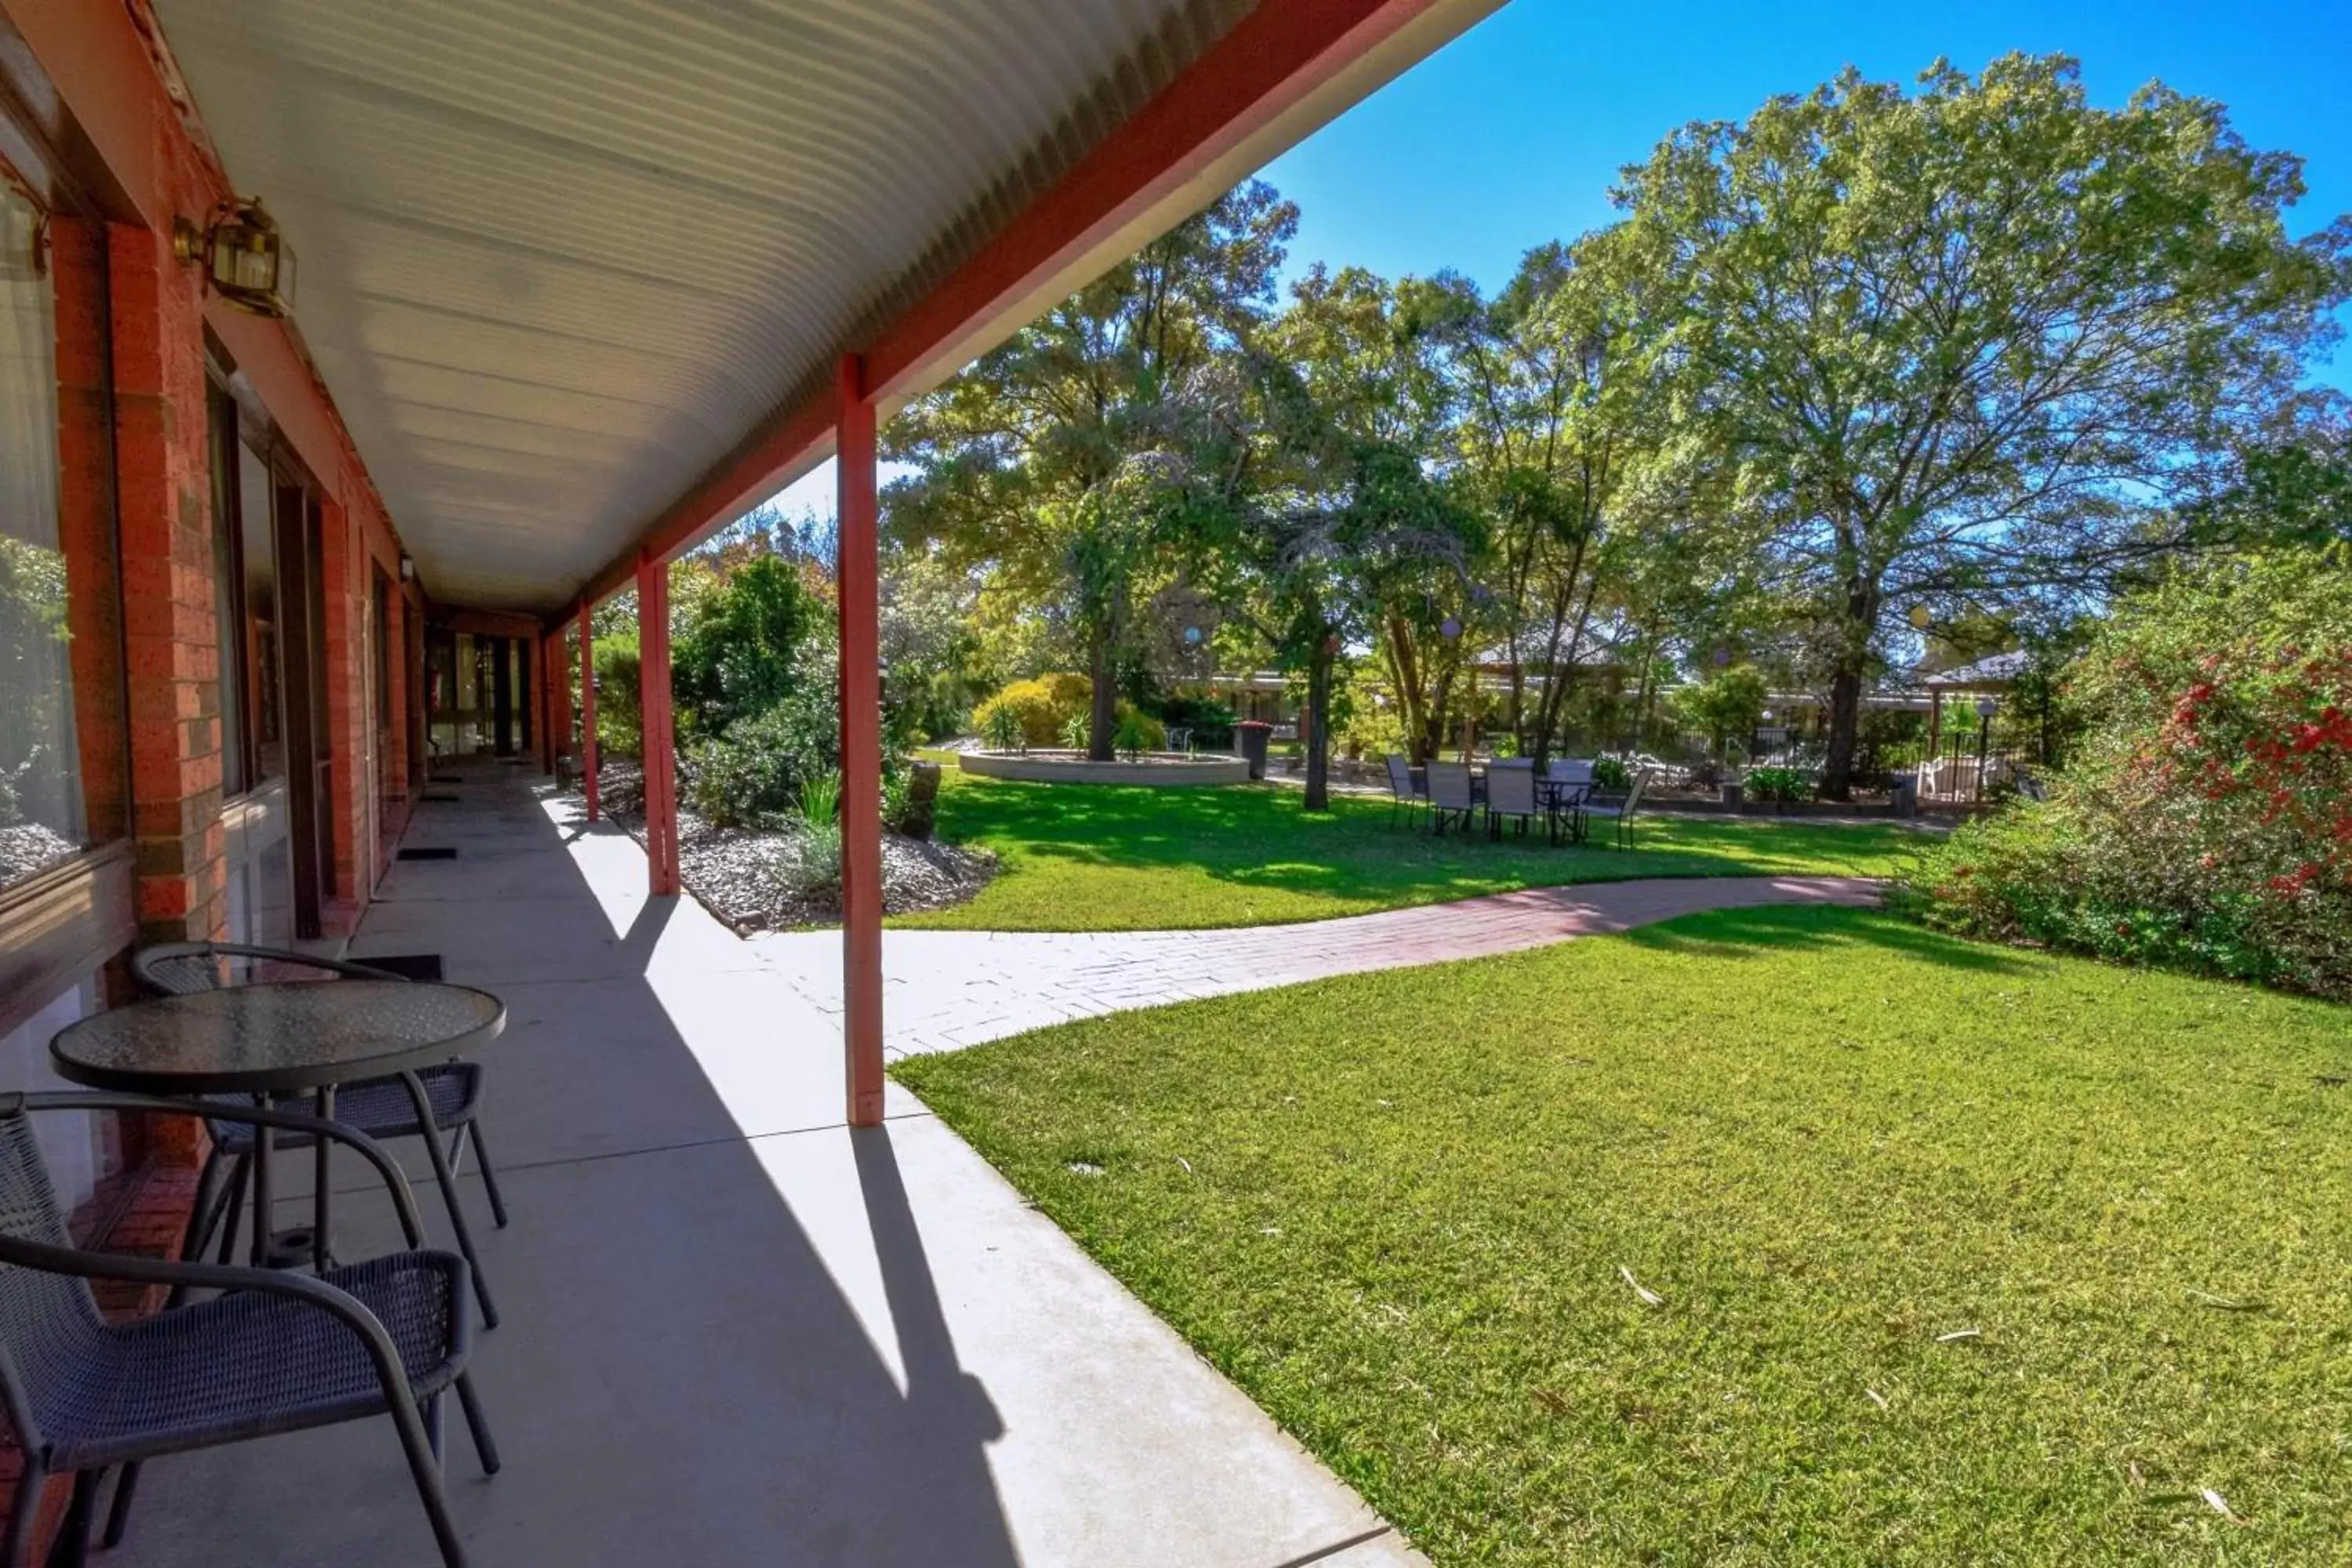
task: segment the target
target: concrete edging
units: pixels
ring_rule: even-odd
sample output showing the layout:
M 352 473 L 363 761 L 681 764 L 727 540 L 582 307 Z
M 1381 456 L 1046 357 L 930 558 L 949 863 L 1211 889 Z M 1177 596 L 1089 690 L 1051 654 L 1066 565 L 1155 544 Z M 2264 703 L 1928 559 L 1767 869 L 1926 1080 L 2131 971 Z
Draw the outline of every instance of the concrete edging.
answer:
M 964 752 L 958 754 L 960 771 L 976 776 L 1023 782 L 1127 784 L 1157 787 L 1192 787 L 1245 783 L 1249 780 L 1248 764 L 1244 758 L 1223 756 L 1198 757 L 1171 752 L 1147 752 L 1139 761 L 1097 762 L 1067 753 L 1015 753 Z

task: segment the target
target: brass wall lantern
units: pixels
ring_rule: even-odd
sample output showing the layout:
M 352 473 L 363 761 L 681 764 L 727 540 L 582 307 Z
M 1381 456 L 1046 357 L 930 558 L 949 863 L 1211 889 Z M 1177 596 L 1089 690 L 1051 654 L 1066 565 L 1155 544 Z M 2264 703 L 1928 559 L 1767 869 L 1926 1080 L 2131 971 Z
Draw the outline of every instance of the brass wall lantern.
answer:
M 296 259 L 279 227 L 257 198 L 223 201 L 201 231 L 185 218 L 174 222 L 174 250 L 182 262 L 203 265 L 211 286 L 224 300 L 251 312 L 271 318 L 285 318 L 293 309 Z

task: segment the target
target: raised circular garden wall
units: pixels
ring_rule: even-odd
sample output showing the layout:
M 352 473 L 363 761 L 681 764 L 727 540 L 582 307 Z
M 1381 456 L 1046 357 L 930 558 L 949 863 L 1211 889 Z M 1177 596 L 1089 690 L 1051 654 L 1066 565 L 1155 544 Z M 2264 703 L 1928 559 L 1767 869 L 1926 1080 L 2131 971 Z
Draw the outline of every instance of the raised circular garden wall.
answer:
M 1144 752 L 1134 760 L 1094 761 L 1072 752 L 1033 751 L 1028 752 L 965 752 L 959 754 L 959 767 L 966 773 L 992 778 L 1030 782 L 1131 784 L 1160 787 L 1217 785 L 1247 782 L 1249 775 L 1246 759 L 1224 755 L 1193 756 L 1172 752 Z

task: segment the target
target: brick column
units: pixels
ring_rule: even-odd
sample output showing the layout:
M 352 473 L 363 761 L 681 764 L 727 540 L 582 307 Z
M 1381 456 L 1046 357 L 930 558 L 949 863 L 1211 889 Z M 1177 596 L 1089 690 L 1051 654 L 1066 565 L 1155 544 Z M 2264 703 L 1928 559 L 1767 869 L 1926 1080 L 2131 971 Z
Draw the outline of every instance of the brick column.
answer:
M 326 681 L 325 715 L 331 755 L 329 812 L 334 884 L 328 925 L 336 933 L 349 927 L 373 889 L 374 848 L 367 830 L 368 798 L 375 783 L 365 764 L 367 710 L 364 684 L 367 658 L 364 599 L 368 558 L 358 545 L 352 511 L 338 500 L 321 494 L 320 560 Z
M 130 742 L 142 934 L 150 941 L 219 936 L 226 930 L 225 843 L 221 823 L 223 769 L 219 687 L 221 630 L 216 613 L 200 275 L 173 257 L 169 234 L 114 225 L 108 231 Z

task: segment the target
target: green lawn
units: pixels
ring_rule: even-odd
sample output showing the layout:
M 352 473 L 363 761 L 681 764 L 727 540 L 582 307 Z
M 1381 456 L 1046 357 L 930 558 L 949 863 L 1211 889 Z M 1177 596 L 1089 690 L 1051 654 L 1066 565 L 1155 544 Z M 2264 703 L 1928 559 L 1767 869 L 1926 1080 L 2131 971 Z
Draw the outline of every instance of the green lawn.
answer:
M 1314 920 L 1534 887 L 1648 877 L 1777 874 L 1890 875 L 1909 858 L 1917 837 L 1895 824 L 1857 826 L 1753 818 L 1654 816 L 1637 821 L 1637 847 L 1622 853 L 1605 844 L 1553 849 L 1540 836 L 1501 841 L 1391 827 L 1391 807 L 1376 800 L 1340 798 L 1328 816 L 1305 813 L 1299 793 L 1268 785 L 1179 789 L 1007 783 L 970 779 L 949 763 L 939 799 L 937 829 L 943 838 L 987 847 L 1003 858 L 1003 871 L 974 900 L 953 909 L 894 920 L 903 926 L 1010 931 L 1200 929 Z
M 1718 913 L 1507 958 L 1363 976 L 1074 1024 L 894 1069 L 1051 1216 L 1442 1564 L 2345 1563 L 2352 1549 L 2352 1010 L 2229 985 L 1962 943 L 1872 911 L 1786 907 Z

